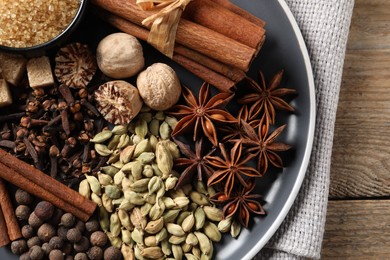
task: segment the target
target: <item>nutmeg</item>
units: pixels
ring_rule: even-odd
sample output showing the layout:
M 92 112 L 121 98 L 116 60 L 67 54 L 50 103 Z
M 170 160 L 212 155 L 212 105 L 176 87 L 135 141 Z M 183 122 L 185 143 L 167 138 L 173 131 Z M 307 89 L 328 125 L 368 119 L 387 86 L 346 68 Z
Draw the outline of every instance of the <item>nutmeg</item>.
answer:
M 131 77 L 140 71 L 144 66 L 144 60 L 142 47 L 138 40 L 134 36 L 124 33 L 113 33 L 102 39 L 98 45 L 96 53 L 97 62 L 98 66 L 103 73 L 108 76 L 115 79 L 121 79 Z
M 176 104 L 181 94 L 181 87 L 180 82 L 174 70 L 169 66 L 165 64 L 161 63 L 155 63 L 150 66 L 145 70 L 140 73 L 137 78 L 137 87 L 142 98 L 145 104 L 151 108 L 159 111 L 166 110 Z

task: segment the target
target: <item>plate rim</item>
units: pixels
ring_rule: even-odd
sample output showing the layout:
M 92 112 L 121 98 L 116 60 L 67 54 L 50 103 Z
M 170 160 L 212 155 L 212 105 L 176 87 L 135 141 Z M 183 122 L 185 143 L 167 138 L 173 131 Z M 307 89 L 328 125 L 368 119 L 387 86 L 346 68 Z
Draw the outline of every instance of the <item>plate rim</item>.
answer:
M 256 244 L 242 259 L 245 260 L 249 260 L 256 256 L 276 232 L 282 224 L 295 201 L 302 185 L 307 172 L 313 148 L 316 120 L 316 104 L 315 87 L 313 71 L 307 47 L 300 29 L 295 18 L 285 0 L 278 0 L 278 2 L 289 21 L 296 36 L 303 58 L 306 70 L 309 89 L 310 108 L 310 112 L 307 143 L 304 154 L 303 160 L 296 180 L 291 192 L 282 209 L 275 220 L 265 233 Z

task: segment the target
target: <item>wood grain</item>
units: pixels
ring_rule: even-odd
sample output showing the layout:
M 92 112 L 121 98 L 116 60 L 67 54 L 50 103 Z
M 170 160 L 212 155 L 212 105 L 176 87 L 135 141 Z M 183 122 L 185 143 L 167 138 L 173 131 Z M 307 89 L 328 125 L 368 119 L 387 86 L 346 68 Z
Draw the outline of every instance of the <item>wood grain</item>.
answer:
M 338 110 L 336 121 L 331 173 L 330 198 L 342 198 L 377 197 L 390 196 L 390 137 L 390 46 L 390 1 L 384 0 L 376 0 L 372 1 L 356 0 L 345 63 Z
M 337 201 L 330 201 L 329 203 L 325 234 L 324 238 L 322 254 L 322 259 L 389 259 L 390 253 L 390 200 L 353 200 L 346 201 L 341 200 Z

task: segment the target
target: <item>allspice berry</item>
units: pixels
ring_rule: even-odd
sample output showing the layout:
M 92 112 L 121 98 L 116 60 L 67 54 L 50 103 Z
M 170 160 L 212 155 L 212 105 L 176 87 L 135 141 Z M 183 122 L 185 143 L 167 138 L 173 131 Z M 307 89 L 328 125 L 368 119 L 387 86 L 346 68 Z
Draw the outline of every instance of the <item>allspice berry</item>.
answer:
M 35 214 L 36 213 L 32 212 L 29 217 L 28 222 L 29 225 L 34 228 L 38 228 L 43 224 L 43 220 L 39 219 Z
M 33 260 L 39 260 L 44 258 L 45 254 L 43 250 L 42 250 L 40 246 L 33 246 L 30 250 L 30 259 Z
M 19 260 L 31 260 L 29 256 L 30 256 L 30 252 L 28 251 L 26 252 L 21 255 L 20 254 Z
M 61 237 L 64 240 L 68 239 L 67 238 L 67 233 L 69 229 L 63 226 L 59 226 L 57 230 L 57 236 Z
M 56 235 L 56 231 L 54 227 L 52 225 L 45 223 L 39 228 L 37 232 L 38 236 L 41 240 L 41 241 L 45 242 L 49 242 L 51 238 L 55 236 Z
M 28 220 L 29 217 L 31 212 L 29 207 L 25 205 L 19 205 L 15 210 L 15 216 L 16 216 L 18 220 L 22 221 L 24 220 Z
M 28 239 L 34 236 L 35 232 L 32 226 L 30 225 L 24 225 L 21 229 L 22 236 L 27 239 Z
M 86 230 L 92 233 L 99 230 L 100 226 L 98 221 L 96 220 L 91 220 L 85 223 Z
M 82 237 L 82 234 L 79 229 L 75 228 L 71 228 L 73 229 L 69 229 L 67 233 L 67 236 L 66 236 L 69 242 L 74 243 L 79 242 Z
M 86 253 L 77 253 L 74 258 L 74 260 L 88 260 L 88 257 Z
M 58 226 L 60 224 L 61 220 L 61 218 L 64 213 L 61 209 L 57 208 L 56 207 L 52 216 L 48 222 L 54 226 Z
M 104 247 L 106 244 L 108 240 L 107 236 L 104 232 L 100 231 L 95 231 L 95 232 L 91 234 L 90 239 L 91 244 L 94 246 Z
M 55 236 L 50 239 L 49 244 L 52 249 L 60 249 L 62 248 L 64 244 L 64 240 L 58 236 Z
M 27 192 L 21 189 L 18 189 L 15 194 L 15 198 L 16 202 L 20 205 L 28 205 L 32 203 L 33 201 L 33 197 Z
M 27 240 L 27 244 L 28 248 L 32 248 L 34 246 L 41 246 L 41 239 L 40 241 L 39 237 L 35 236 Z
M 48 256 L 49 254 L 53 249 L 49 244 L 50 243 L 45 243 L 41 245 L 42 250 L 46 253 L 44 254 Z
M 113 246 L 111 246 L 106 249 L 105 248 L 104 255 L 104 260 L 118 260 L 122 258 L 122 254 L 120 250 L 117 248 Z
M 76 225 L 75 223 L 74 228 L 77 228 L 82 234 L 85 230 L 85 223 L 83 221 L 79 220 L 77 220 Z
M 44 221 L 49 220 L 53 215 L 55 207 L 49 202 L 45 201 L 40 201 L 36 206 L 34 212 L 37 217 Z
M 56 249 L 52 250 L 49 254 L 49 259 L 52 260 L 62 260 L 64 259 L 64 255 L 62 251 L 58 249 Z
M 103 259 L 103 251 L 100 247 L 96 246 L 91 247 L 88 251 L 87 254 L 87 256 L 88 256 L 90 260 L 99 260 Z
M 75 243 L 73 247 L 76 252 L 85 252 L 89 249 L 90 245 L 89 240 L 85 237 L 83 236 L 80 240 L 79 242 Z
M 17 255 L 21 255 L 27 251 L 28 251 L 28 248 L 26 240 L 22 239 L 21 240 L 17 240 L 12 242 L 11 245 L 11 250 L 13 254 Z
M 73 226 L 75 224 L 76 218 L 70 213 L 65 213 L 61 218 L 61 225 L 62 225 L 69 228 Z

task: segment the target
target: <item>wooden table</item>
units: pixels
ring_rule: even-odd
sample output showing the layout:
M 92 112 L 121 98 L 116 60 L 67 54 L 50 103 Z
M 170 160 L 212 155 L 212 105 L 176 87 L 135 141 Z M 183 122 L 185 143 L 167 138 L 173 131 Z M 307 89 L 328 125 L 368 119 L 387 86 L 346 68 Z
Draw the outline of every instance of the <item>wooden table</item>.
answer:
M 390 259 L 390 0 L 355 0 L 355 6 L 347 50 L 336 122 L 331 172 L 331 179 L 328 209 L 322 253 L 322 259 Z

